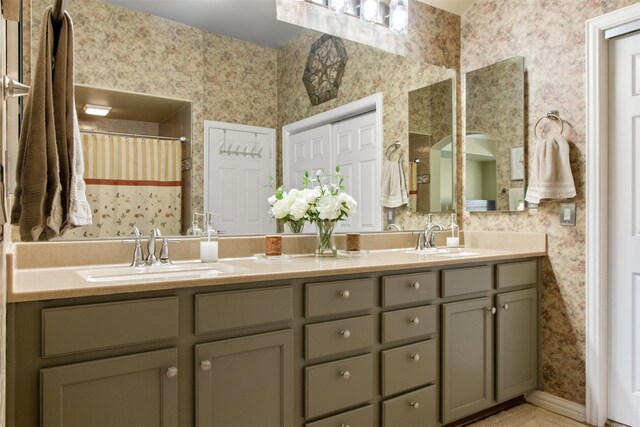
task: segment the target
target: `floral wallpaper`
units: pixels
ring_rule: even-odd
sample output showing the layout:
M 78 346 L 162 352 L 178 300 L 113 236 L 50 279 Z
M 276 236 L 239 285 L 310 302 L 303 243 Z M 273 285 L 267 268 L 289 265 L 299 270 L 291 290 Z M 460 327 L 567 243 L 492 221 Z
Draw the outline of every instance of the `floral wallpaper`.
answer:
M 525 112 L 525 137 L 528 144 L 534 144 L 533 127 L 538 118 L 551 109 L 558 109 L 562 117 L 572 124 L 565 132 L 571 147 L 571 163 L 578 194 L 572 201 L 577 203 L 577 227 L 564 227 L 559 224 L 559 201 L 544 201 L 539 208 L 517 213 L 477 213 L 464 215 L 464 228 L 472 230 L 545 232 L 548 236 L 548 258 L 543 262 L 541 301 L 542 355 L 543 389 L 551 394 L 582 404 L 585 400 L 585 156 L 585 20 L 636 3 L 636 0 L 589 0 L 573 1 L 551 0 L 477 0 L 462 16 L 461 33 L 461 72 L 464 73 L 515 56 L 524 56 L 527 73 Z M 458 156 L 460 175 L 463 171 L 463 156 Z M 533 152 L 529 150 L 528 156 L 530 163 Z

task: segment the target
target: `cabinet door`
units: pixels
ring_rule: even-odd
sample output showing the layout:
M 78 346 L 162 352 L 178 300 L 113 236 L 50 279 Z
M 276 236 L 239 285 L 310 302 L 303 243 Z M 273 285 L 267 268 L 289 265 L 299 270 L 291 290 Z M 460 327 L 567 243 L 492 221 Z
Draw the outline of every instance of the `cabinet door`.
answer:
M 537 296 L 536 289 L 527 289 L 521 291 L 511 292 L 497 295 L 496 344 L 496 400 L 503 401 L 517 396 L 536 388 L 537 384 L 538 350 L 537 322 Z
M 447 423 L 491 406 L 493 402 L 492 396 L 493 382 L 492 320 L 493 308 L 489 297 L 443 305 L 442 334 L 443 351 L 442 356 L 442 370 L 443 374 L 442 387 L 442 423 Z
M 196 425 L 221 427 L 234 426 L 288 427 L 293 426 L 293 332 L 289 330 L 281 331 L 196 345 Z
M 176 348 L 158 351 L 112 358 L 45 369 L 41 369 L 42 409 L 42 426 L 47 427 L 84 427 L 88 426 L 97 427 L 120 426 L 143 427 L 178 426 L 178 399 L 177 352 Z

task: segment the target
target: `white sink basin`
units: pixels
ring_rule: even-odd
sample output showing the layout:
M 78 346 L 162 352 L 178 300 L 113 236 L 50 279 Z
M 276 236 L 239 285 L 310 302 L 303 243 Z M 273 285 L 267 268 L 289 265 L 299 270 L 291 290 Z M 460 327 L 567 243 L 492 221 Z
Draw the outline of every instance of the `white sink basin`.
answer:
M 152 282 L 168 280 L 202 279 L 202 278 L 213 277 L 227 273 L 240 273 L 248 270 L 245 268 L 233 266 L 218 262 L 211 264 L 205 264 L 198 262 L 188 262 L 169 265 L 162 265 L 147 267 L 131 267 L 127 266 L 106 268 L 102 267 L 79 270 L 78 274 L 88 282 L 97 283 L 124 282 Z
M 428 248 L 426 249 L 422 249 L 406 250 L 403 252 L 411 254 L 427 255 L 431 256 L 435 258 L 450 258 L 469 257 L 482 255 L 479 253 L 470 251 L 463 248 Z

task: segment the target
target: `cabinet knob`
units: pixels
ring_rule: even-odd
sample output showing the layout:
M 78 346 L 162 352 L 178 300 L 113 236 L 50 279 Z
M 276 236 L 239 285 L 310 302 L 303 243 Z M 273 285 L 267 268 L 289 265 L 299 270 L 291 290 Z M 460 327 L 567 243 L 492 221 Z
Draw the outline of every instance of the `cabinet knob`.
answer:
M 346 424 L 341 424 L 341 427 L 352 427 L 350 425 Z
M 168 368 L 166 373 L 167 377 L 172 378 L 176 377 L 178 374 L 178 368 L 174 367 L 169 367 L 171 368 Z
M 412 354 L 411 353 L 410 358 L 415 361 L 419 361 L 420 359 L 420 358 L 419 354 L 415 353 L 417 354 Z
M 416 282 L 411 283 L 410 286 L 412 288 L 416 289 L 416 290 L 420 288 L 420 284 L 417 280 Z
M 413 325 L 418 325 L 420 321 L 418 317 L 415 317 L 410 319 L 410 323 L 415 324 Z
M 349 379 L 351 375 L 349 371 L 342 371 L 341 370 L 340 375 L 342 378 L 342 379 L 347 380 Z
M 494 307 L 490 307 L 492 308 L 487 308 L 487 311 L 493 315 L 497 314 L 496 313 L 496 308 Z
M 507 311 L 509 307 L 508 304 L 504 304 L 503 306 L 502 304 L 502 308 L 506 311 Z
M 340 291 L 339 295 L 343 297 L 344 299 L 348 299 L 350 297 L 350 293 L 349 290 L 343 290 L 345 291 Z
M 410 405 L 413 409 L 418 409 L 420 405 L 419 406 L 419 402 L 411 402 Z
M 200 364 L 200 369 L 203 371 L 209 371 L 211 368 L 211 361 L 209 360 L 202 360 Z
M 345 338 L 349 338 L 351 334 L 350 331 L 351 330 L 346 329 L 348 330 L 343 330 L 339 333 Z

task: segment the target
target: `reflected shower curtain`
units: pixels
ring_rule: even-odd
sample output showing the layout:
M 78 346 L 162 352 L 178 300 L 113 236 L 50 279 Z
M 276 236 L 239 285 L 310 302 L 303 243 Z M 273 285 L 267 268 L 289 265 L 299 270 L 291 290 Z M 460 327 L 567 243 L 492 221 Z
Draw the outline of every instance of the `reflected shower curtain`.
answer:
M 64 238 L 128 236 L 133 225 L 137 226 L 145 235 L 153 228 L 159 228 L 164 235 L 178 235 L 181 230 L 181 204 L 182 194 L 181 171 L 181 144 L 179 140 L 167 140 L 150 137 L 138 137 L 81 132 L 85 166 L 86 195 L 93 211 L 93 225 L 67 231 Z

